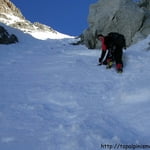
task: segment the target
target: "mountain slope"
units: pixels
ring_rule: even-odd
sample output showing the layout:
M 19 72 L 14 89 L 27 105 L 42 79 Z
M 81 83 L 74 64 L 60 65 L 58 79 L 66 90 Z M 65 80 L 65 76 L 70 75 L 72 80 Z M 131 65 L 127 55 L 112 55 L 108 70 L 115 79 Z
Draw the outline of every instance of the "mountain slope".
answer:
M 10 26 L 18 29 L 33 36 L 34 37 L 39 39 L 39 36 L 41 40 L 50 38 L 53 39 L 58 39 L 64 37 L 64 38 L 68 38 L 69 36 L 58 32 L 53 29 L 50 27 L 46 25 L 36 22 L 33 23 L 26 19 L 18 8 L 9 0 L 0 0 L 0 22 Z M 40 37 L 39 35 L 40 33 Z
M 95 150 L 104 149 L 105 144 L 112 146 L 116 146 L 121 149 L 121 144 L 128 145 L 136 144 L 140 146 L 150 143 L 150 136 L 149 129 L 150 123 L 149 119 L 150 109 L 150 96 L 149 92 L 150 88 L 150 72 L 149 65 L 150 51 L 147 50 L 150 37 L 127 49 L 124 53 L 124 57 L 125 65 L 123 74 L 117 74 L 114 68 L 106 70 L 104 66 L 96 66 L 100 51 L 98 50 L 93 51 L 89 50 L 83 46 L 73 46 L 69 44 L 74 39 L 44 40 L 35 39 L 29 35 L 15 29 L 6 27 L 9 32 L 12 32 L 18 36 L 20 40 L 19 44 L 7 45 L 0 45 L 0 133 L 0 149 L 5 150 L 54 150 Z

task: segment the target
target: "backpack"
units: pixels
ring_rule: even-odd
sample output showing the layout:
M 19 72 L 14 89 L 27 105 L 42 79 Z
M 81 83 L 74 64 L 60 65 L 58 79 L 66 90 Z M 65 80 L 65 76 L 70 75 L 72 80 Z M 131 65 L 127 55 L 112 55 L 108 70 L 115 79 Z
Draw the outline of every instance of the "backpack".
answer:
M 114 45 L 115 46 L 121 48 L 126 48 L 126 41 L 124 35 L 121 34 L 116 32 L 110 32 L 105 38 L 105 43 L 109 49 L 112 49 Z

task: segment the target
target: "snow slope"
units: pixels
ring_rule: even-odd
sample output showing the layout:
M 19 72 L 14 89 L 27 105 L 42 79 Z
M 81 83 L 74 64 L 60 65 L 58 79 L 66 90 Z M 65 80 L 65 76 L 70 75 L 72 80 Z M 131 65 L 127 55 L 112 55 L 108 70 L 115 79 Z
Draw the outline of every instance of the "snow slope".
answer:
M 10 33 L 14 33 L 18 36 L 20 41 L 18 44 L 6 45 L 0 45 L 0 150 L 91 150 L 110 149 L 109 145 L 115 146 L 119 149 L 124 149 L 118 144 L 129 145 L 135 144 L 138 145 L 150 145 L 150 91 L 150 69 L 149 65 L 150 55 L 150 50 L 147 50 L 150 37 L 127 49 L 124 53 L 124 60 L 125 64 L 123 74 L 117 74 L 114 68 L 106 71 L 105 66 L 97 66 L 97 61 L 100 54 L 100 50 L 89 50 L 83 46 L 73 46 L 69 44 L 75 39 L 70 38 L 66 39 L 54 39 L 40 40 L 34 38 L 28 34 L 25 34 L 15 29 L 7 27 Z M 104 148 L 104 144 L 108 146 Z

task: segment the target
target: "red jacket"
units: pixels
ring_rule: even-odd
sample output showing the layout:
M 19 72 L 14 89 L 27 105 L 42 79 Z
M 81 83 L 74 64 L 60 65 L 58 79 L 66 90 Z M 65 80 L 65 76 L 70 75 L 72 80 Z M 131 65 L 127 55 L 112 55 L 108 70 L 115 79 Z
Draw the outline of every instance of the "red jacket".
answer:
M 100 39 L 102 46 L 102 50 L 105 51 L 107 50 L 107 47 L 105 43 L 105 38 L 103 37 L 98 38 Z

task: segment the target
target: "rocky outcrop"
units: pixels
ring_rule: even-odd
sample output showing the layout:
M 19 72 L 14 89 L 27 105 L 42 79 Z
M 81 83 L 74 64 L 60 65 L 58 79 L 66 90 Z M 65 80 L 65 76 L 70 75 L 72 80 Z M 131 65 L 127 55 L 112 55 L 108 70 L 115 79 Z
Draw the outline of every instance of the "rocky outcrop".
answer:
M 4 14 L 12 14 L 12 15 L 20 17 L 20 18 L 24 19 L 24 17 L 21 12 L 11 1 L 7 0 L 0 0 L 0 13 L 3 14 L 4 17 Z
M 12 34 L 10 35 L 4 27 L 0 26 L 0 44 L 10 44 L 18 42 L 18 37 L 17 39 L 16 35 Z
M 85 45 L 89 48 L 98 48 L 100 43 L 96 40 L 96 34 L 100 33 L 105 35 L 109 33 L 110 32 L 118 32 L 124 35 L 126 39 L 127 45 L 128 46 L 140 39 L 143 38 L 149 34 L 150 34 L 150 17 L 149 4 L 150 4 L 149 0 L 145 0 L 141 1 L 142 2 L 138 4 L 130 0 L 100 0 L 96 3 L 91 5 L 90 7 L 88 19 L 89 27 L 83 33 L 83 40 Z

